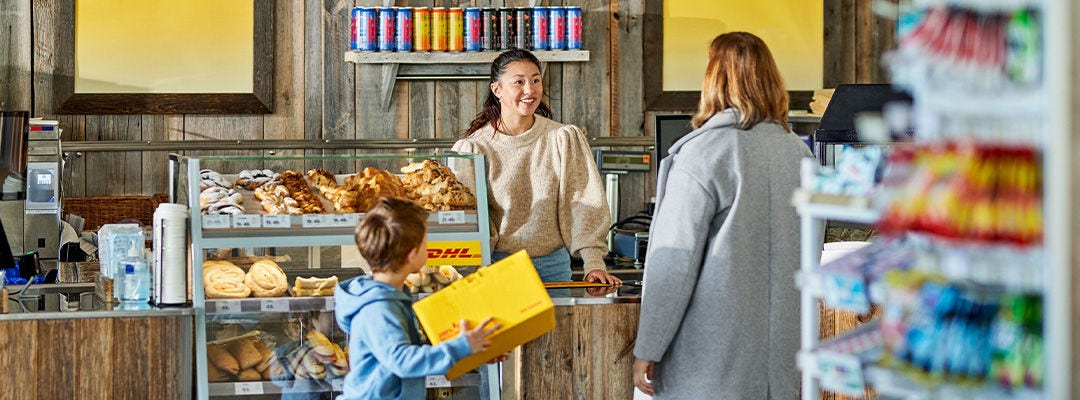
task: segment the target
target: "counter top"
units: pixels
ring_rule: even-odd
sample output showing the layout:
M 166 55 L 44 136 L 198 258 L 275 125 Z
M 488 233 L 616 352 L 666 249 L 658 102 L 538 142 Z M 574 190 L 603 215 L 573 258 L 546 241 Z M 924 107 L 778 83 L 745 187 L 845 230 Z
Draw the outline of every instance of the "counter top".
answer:
M 14 294 L 10 294 L 7 299 L 0 299 L 7 302 L 9 314 L 0 314 L 0 322 L 8 321 L 75 319 L 94 318 L 121 318 L 162 317 L 195 315 L 195 310 L 190 307 L 158 307 L 148 304 L 137 304 L 127 305 L 103 303 L 92 295 L 93 284 L 44 284 L 42 285 L 30 285 L 24 289 L 8 287 L 9 290 L 19 290 Z
M 629 303 L 640 303 L 641 287 L 628 285 L 615 288 L 592 288 L 584 289 L 580 288 L 568 289 L 549 289 L 549 293 L 555 306 L 595 305 Z

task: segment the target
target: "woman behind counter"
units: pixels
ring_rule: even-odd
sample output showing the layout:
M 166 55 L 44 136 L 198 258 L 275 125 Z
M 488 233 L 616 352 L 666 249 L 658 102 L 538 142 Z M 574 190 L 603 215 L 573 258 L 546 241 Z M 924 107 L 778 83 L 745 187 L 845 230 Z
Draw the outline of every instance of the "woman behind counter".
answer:
M 651 229 L 640 318 L 635 349 L 634 386 L 658 399 L 798 399 L 799 376 L 796 369 L 796 352 L 800 341 L 798 326 L 799 308 L 798 295 L 792 279 L 799 264 L 799 220 L 789 200 L 799 184 L 800 159 L 811 156 L 808 147 L 787 129 L 788 97 L 771 53 L 761 38 L 741 31 L 720 35 L 712 41 L 698 112 L 691 121 L 696 130 L 676 142 L 660 165 L 657 186 L 658 209 Z
M 464 137 L 453 145 L 454 151 L 483 154 L 487 163 L 493 258 L 498 260 L 522 249 L 527 250 L 543 282 L 569 281 L 571 277 L 570 255 L 583 258 L 587 281 L 618 284 L 622 281 L 607 273 L 604 258 L 608 250 L 604 239 L 611 223 L 601 179 L 583 132 L 575 125 L 565 125 L 551 120 L 552 112 L 544 101 L 539 61 L 528 51 L 516 49 L 501 53 L 492 63 L 489 92 L 482 109 L 471 123 Z

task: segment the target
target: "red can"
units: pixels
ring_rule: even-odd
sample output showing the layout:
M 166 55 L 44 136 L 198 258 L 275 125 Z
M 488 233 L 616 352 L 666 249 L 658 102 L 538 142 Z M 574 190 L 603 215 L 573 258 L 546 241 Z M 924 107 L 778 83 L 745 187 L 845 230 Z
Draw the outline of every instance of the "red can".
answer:
M 447 31 L 447 8 L 432 8 L 431 17 L 431 51 L 446 51 L 448 42 Z
M 395 35 L 395 45 L 397 52 L 413 51 L 413 8 L 407 7 L 396 8 Z
M 448 14 L 448 24 L 447 28 L 448 34 L 448 51 L 464 51 L 464 14 L 462 8 L 450 8 Z
M 483 22 L 482 15 L 480 8 L 465 8 L 464 13 L 465 29 L 464 33 L 465 39 L 465 51 L 480 51 L 482 48 L 482 26 Z
M 378 49 L 382 52 L 391 52 L 395 51 L 395 9 L 391 8 L 378 8 L 377 10 L 379 22 L 378 21 L 379 31 Z
M 414 8 L 413 23 L 414 30 L 413 37 L 413 49 L 416 51 L 431 51 L 432 41 L 431 32 L 432 34 L 431 23 L 431 8 L 418 7 Z

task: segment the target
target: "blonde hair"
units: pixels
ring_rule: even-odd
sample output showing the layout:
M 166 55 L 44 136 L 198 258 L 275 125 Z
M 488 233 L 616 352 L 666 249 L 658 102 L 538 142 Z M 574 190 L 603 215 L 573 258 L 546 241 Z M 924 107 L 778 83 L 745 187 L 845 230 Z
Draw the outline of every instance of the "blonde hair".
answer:
M 710 45 L 709 58 L 697 113 L 692 118 L 692 125 L 696 130 L 715 114 L 729 108 L 734 108 L 740 112 L 740 118 L 737 127 L 746 131 L 761 122 L 774 121 L 783 125 L 786 130 L 789 99 L 776 64 L 766 44 L 755 35 L 745 32 L 732 32 L 718 35 Z

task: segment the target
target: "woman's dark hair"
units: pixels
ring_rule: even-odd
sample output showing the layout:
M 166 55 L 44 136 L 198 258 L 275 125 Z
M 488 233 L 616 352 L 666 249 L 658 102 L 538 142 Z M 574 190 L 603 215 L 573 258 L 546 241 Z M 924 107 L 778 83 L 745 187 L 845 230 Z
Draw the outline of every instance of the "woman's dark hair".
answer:
M 477 131 L 490 124 L 498 130 L 498 125 L 501 115 L 501 107 L 493 92 L 489 89 L 481 110 L 470 124 L 463 137 L 472 137 Z M 496 83 L 506 71 L 507 65 L 519 61 L 526 61 L 530 62 L 540 69 L 540 62 L 530 51 L 519 49 L 512 49 L 500 54 L 492 63 L 489 83 Z M 552 118 L 552 110 L 542 98 L 535 113 L 547 118 Z

